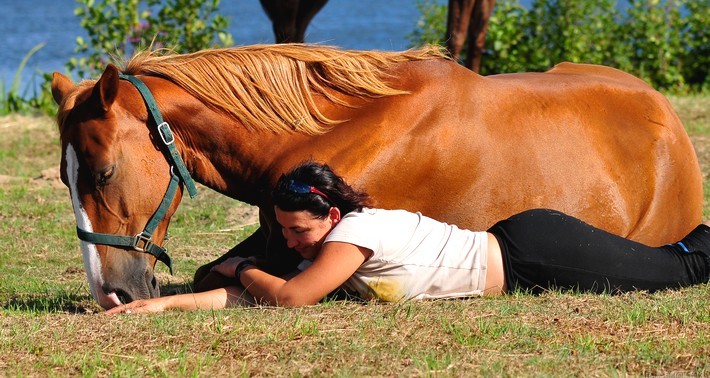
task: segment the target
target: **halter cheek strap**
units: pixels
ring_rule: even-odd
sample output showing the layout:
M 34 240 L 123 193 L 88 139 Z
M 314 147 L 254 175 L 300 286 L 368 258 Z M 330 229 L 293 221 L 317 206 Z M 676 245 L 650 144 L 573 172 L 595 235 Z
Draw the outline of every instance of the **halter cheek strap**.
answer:
M 171 179 L 167 190 L 158 208 L 146 225 L 143 231 L 135 236 L 126 236 L 91 232 L 77 227 L 77 234 L 80 240 L 96 244 L 130 248 L 136 251 L 153 255 L 156 259 L 166 264 L 173 275 L 172 259 L 165 248 L 151 241 L 152 236 L 159 223 L 163 220 L 174 198 L 180 183 L 184 184 L 192 199 L 197 195 L 196 186 L 174 144 L 174 136 L 167 122 L 164 121 L 156 102 L 147 86 L 138 78 L 128 75 L 120 75 L 120 78 L 131 82 L 141 94 L 144 100 L 151 118 L 156 127 L 165 148 L 164 153 L 171 167 Z M 173 172 L 175 167 L 179 173 Z
M 80 240 L 96 244 L 131 248 L 136 251 L 151 254 L 158 260 L 167 265 L 172 276 L 173 270 L 172 259 L 165 248 L 158 245 L 150 241 L 153 233 L 160 222 L 165 216 L 179 186 L 179 177 L 173 173 L 171 169 L 171 180 L 162 201 L 158 208 L 146 225 L 143 231 L 135 236 L 127 236 L 90 232 L 77 227 L 77 234 Z
M 163 142 L 167 149 L 167 159 L 178 170 L 178 174 L 185 185 L 191 198 L 194 198 L 197 194 L 196 186 L 176 148 L 174 142 L 174 137 L 168 123 L 164 121 L 156 102 L 152 94 L 145 84 L 141 80 L 134 76 L 120 74 L 120 78 L 131 82 L 141 94 L 147 107 L 148 112 L 157 128 Z

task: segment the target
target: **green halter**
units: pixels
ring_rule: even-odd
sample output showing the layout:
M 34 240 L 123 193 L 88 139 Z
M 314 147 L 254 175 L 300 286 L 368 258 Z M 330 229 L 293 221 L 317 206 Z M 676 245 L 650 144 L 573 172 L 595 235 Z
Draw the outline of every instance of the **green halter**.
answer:
M 167 212 L 181 182 L 185 185 L 191 198 L 194 198 L 197 194 L 196 186 L 179 154 L 174 143 L 175 139 L 169 126 L 163 119 L 154 98 L 145 84 L 139 79 L 133 76 L 125 75 L 120 75 L 120 78 L 131 82 L 141 94 L 144 100 L 151 118 L 157 129 L 163 143 L 168 150 L 163 150 L 171 167 L 171 179 L 167 190 L 157 210 L 150 219 L 141 233 L 135 236 L 125 236 L 92 232 L 77 228 L 77 234 L 80 240 L 96 244 L 130 248 L 136 251 L 153 255 L 158 260 L 166 264 L 173 275 L 172 259 L 168 254 L 166 249 L 154 243 L 150 240 L 156 228 Z M 177 168 L 177 174 L 173 171 Z

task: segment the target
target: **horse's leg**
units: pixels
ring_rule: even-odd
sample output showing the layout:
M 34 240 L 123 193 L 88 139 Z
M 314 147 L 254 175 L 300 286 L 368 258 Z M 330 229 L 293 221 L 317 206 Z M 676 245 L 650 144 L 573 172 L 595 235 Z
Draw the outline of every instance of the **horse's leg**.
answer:
M 307 0 L 299 2 L 295 24 L 295 33 L 293 42 L 297 42 L 301 43 L 305 42 L 305 33 L 308 26 L 317 13 L 324 7 L 328 0 Z
M 294 39 L 296 36 L 296 19 L 299 0 L 260 0 L 263 9 L 271 21 L 276 43 L 282 43 L 295 42 Z
M 467 55 L 465 61 L 465 66 L 475 72 L 480 72 L 483 51 L 484 49 L 487 30 L 492 12 L 495 4 L 495 0 L 478 0 L 474 6 L 472 14 L 472 19 L 469 25 L 468 32 L 468 44 Z
M 466 36 L 466 32 L 469 26 L 470 20 L 476 0 L 449 0 L 448 10 L 447 27 L 445 38 L 447 48 L 453 60 L 458 61 L 460 54 L 465 42 Z
M 224 255 L 213 261 L 198 268 L 194 275 L 193 284 L 193 289 L 197 292 L 201 292 L 223 287 L 231 286 L 235 284 L 234 280 L 217 273 L 211 272 L 210 269 L 214 266 L 229 258 L 234 256 L 247 257 L 262 253 L 266 250 L 267 240 L 265 233 L 260 227 L 250 236 L 231 249 Z

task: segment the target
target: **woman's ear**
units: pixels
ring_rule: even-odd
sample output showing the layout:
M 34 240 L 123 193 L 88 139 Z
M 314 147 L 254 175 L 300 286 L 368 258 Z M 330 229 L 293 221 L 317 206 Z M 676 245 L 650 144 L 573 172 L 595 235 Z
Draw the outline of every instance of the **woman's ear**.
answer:
M 331 207 L 329 211 L 329 217 L 332 222 L 334 225 L 338 223 L 341 218 L 341 214 L 339 209 L 336 207 Z

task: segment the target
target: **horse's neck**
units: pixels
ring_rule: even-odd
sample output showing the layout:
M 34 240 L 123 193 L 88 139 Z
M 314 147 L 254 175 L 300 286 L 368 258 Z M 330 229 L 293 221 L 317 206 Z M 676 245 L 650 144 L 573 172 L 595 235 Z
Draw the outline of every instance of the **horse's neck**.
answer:
M 283 164 L 292 164 L 284 159 L 291 149 L 307 146 L 307 136 L 299 134 L 277 134 L 266 131 L 250 131 L 237 121 L 213 111 L 186 94 L 177 96 L 173 94 L 168 108 L 164 116 L 170 123 L 175 132 L 178 145 L 186 165 L 197 181 L 210 188 L 244 202 L 256 205 L 268 200 L 269 189 L 274 183 L 275 171 L 281 172 Z
M 185 163 L 197 181 L 217 191 L 244 202 L 259 205 L 268 201 L 270 189 L 281 174 L 300 162 L 300 159 L 311 158 L 326 160 L 335 152 L 332 147 L 335 135 L 310 136 L 299 133 L 287 133 L 277 134 L 270 131 L 251 131 L 234 119 L 213 111 L 184 91 L 171 84 L 162 84 L 163 91 L 156 93 L 156 99 L 164 106 L 165 118 L 172 124 Z M 333 103 L 321 97 L 316 97 L 317 108 L 329 119 L 350 120 L 356 117 L 357 107 L 364 104 L 366 100 L 348 100 L 355 108 L 344 107 Z
M 271 164 L 269 157 L 275 158 L 282 154 L 282 144 L 275 135 L 264 132 L 248 132 L 245 128 L 231 120 L 203 108 L 200 114 L 180 121 L 178 133 L 183 140 L 182 153 L 188 167 L 193 173 L 197 181 L 217 191 L 247 203 L 257 204 L 268 198 L 269 178 L 267 174 Z

